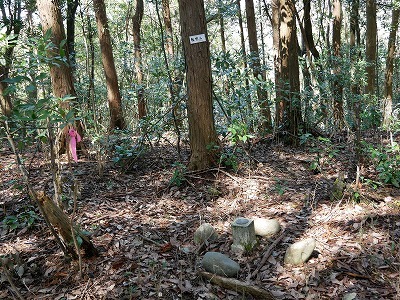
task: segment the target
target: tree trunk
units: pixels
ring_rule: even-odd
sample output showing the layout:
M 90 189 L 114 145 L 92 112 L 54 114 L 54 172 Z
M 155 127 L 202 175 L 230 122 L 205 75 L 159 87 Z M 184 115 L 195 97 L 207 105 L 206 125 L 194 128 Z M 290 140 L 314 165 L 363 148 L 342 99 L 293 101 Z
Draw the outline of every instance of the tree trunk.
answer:
M 272 8 L 272 18 L 273 44 L 274 66 L 275 90 L 275 104 L 276 108 L 275 111 L 275 130 L 278 130 L 280 125 L 283 123 L 284 101 L 282 97 L 281 69 L 281 65 L 280 50 L 281 47 L 280 42 L 280 0 L 272 0 L 271 4 Z
M 219 16 L 220 34 L 222 51 L 225 55 L 226 51 L 226 47 L 225 30 L 225 25 L 224 18 L 223 14 L 222 7 L 223 4 L 221 0 L 218 0 L 218 12 Z
M 212 90 L 211 69 L 210 54 L 203 0 L 179 0 L 179 7 L 181 28 L 181 32 L 186 62 L 186 72 L 188 89 L 187 106 L 189 129 L 189 136 L 191 151 L 189 166 L 191 170 L 205 169 L 217 163 L 217 154 L 216 147 L 219 146 L 214 123 L 212 100 Z M 196 43 L 195 39 L 189 37 L 203 33 L 206 39 Z
M 250 87 L 249 80 L 247 74 L 247 68 L 248 64 L 247 63 L 246 50 L 244 33 L 243 26 L 243 22 L 241 10 L 240 0 L 237 0 L 238 14 L 238 19 L 240 32 L 241 44 L 241 52 L 243 63 L 243 68 L 246 72 L 245 77 L 245 87 L 246 95 L 245 97 L 247 105 L 247 112 L 249 116 L 253 116 L 253 107 L 250 95 Z M 254 131 L 254 124 L 253 126 L 254 121 L 253 118 L 250 118 L 250 122 L 249 127 L 250 131 Z
M 391 124 L 392 110 L 393 86 L 393 76 L 394 60 L 396 49 L 396 43 L 398 24 L 399 21 L 400 9 L 394 7 L 392 11 L 392 19 L 389 38 L 388 45 L 386 64 L 385 79 L 385 96 L 384 101 L 383 120 L 382 125 L 387 126 Z
M 54 45 L 54 48 L 48 51 L 48 55 L 54 60 L 58 60 L 51 64 L 50 65 L 50 71 L 53 93 L 55 97 L 61 98 L 67 95 L 77 96 L 73 84 L 73 79 L 71 69 L 69 65 L 63 61 L 56 59 L 63 51 L 68 59 L 68 49 L 64 46 L 61 50 L 62 41 L 65 40 L 65 33 L 60 10 L 60 5 L 58 0 L 38 0 L 37 5 L 41 21 L 43 33 L 45 34 L 49 30 L 51 30 L 51 40 Z M 64 103 L 63 106 L 68 107 L 69 103 Z
M 142 64 L 141 41 L 141 36 L 140 32 L 142 19 L 144 10 L 144 5 L 143 0 L 136 0 L 136 6 L 135 13 L 132 20 L 133 34 L 134 49 L 135 63 L 135 69 L 137 89 L 138 107 L 138 116 L 139 120 L 144 118 L 146 115 L 146 105 L 144 96 L 143 79 Z
M 172 58 L 174 57 L 173 36 L 173 31 L 170 12 L 169 0 L 162 0 L 162 7 L 164 23 L 166 34 L 166 41 L 165 45 L 167 54 Z
M 7 117 L 11 116 L 13 106 L 12 103 L 11 98 L 7 91 L 8 84 L 3 81 L 9 78 L 9 73 L 12 62 L 14 49 L 17 43 L 18 38 L 20 31 L 22 27 L 21 14 L 21 0 L 14 2 L 13 12 L 9 1 L 7 9 L 4 5 L 4 1 L 0 1 L 1 18 L 3 23 L 6 27 L 6 37 L 7 45 L 5 49 L 4 57 L 4 61 L 0 62 L 0 105 L 2 114 Z M 6 11 L 10 12 L 10 16 L 8 16 Z M 9 37 L 12 33 L 14 36 L 13 38 Z
M 125 129 L 125 124 L 123 114 L 121 97 L 119 89 L 118 80 L 112 50 L 111 40 L 106 13 L 106 8 L 103 0 L 93 0 L 93 3 L 96 19 L 99 39 L 103 66 L 106 79 L 107 91 L 107 95 L 110 113 L 110 130 L 117 129 Z
M 250 53 L 250 67 L 252 68 L 254 77 L 258 80 L 266 81 L 265 72 L 262 71 L 260 61 L 257 38 L 257 31 L 255 19 L 255 13 L 253 0 L 245 0 L 246 10 L 246 16 L 248 29 L 248 33 Z M 261 129 L 267 130 L 272 128 L 271 114 L 268 102 L 268 95 L 267 91 L 258 84 L 257 87 L 257 95 L 261 111 L 262 116 Z
M 376 0 L 367 0 L 366 7 L 366 28 L 366 57 L 367 67 L 366 65 L 367 80 L 366 93 L 369 94 L 369 97 L 373 97 L 375 94 L 376 63 L 377 45 L 377 31 L 376 8 Z
M 333 73 L 334 77 L 333 82 L 333 112 L 335 124 L 338 129 L 342 129 L 344 126 L 343 97 L 343 82 L 341 76 L 341 70 L 339 61 L 341 57 L 341 26 L 342 22 L 341 1 L 339 0 L 333 0 L 333 28 L 332 32 L 333 54 Z
M 350 50 L 351 72 L 351 84 L 350 89 L 352 94 L 348 102 L 348 113 L 354 117 L 354 124 L 353 126 L 358 132 L 360 124 L 360 95 L 361 91 L 360 87 L 361 83 L 357 74 L 356 66 L 361 54 L 359 54 L 360 37 L 359 18 L 359 0 L 353 0 L 351 3 L 350 26 Z
M 79 2 L 79 0 L 67 0 L 67 44 L 69 56 L 69 60 L 72 70 L 75 71 L 76 67 L 75 41 L 75 18 L 76 12 Z
M 288 141 L 293 145 L 297 145 L 298 141 L 299 127 L 302 122 L 300 100 L 300 87 L 299 74 L 298 51 L 298 45 L 296 31 L 296 19 L 294 16 L 291 0 L 280 0 L 280 48 L 281 70 L 281 82 L 283 86 L 282 94 L 283 112 L 283 122 L 282 130 L 288 134 Z
M 320 55 L 315 45 L 313 35 L 311 19 L 310 13 L 311 11 L 311 0 L 303 0 L 304 10 L 304 29 L 307 42 L 309 49 L 312 54 L 314 58 L 318 59 Z

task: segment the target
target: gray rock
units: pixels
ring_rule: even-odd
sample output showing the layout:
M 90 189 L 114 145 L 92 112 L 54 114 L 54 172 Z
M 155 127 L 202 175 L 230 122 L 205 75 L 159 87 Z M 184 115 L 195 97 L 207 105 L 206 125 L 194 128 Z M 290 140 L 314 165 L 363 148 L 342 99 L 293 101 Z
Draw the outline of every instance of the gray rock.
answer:
M 195 231 L 194 236 L 194 240 L 195 244 L 199 245 L 207 241 L 213 241 L 217 239 L 218 237 L 218 235 L 216 231 L 212 225 L 208 223 L 203 223 L 205 224 L 200 225 L 198 229 Z
M 261 236 L 266 237 L 270 237 L 278 233 L 279 232 L 281 228 L 279 223 L 278 220 L 274 219 L 256 218 L 254 220 L 255 234 Z
M 216 274 L 221 276 L 232 277 L 236 276 L 240 270 L 239 264 L 234 261 L 227 256 L 221 253 L 217 252 L 207 252 L 204 256 L 202 261 L 202 265 L 205 270 L 211 273 Z
M 243 218 L 237 218 L 232 224 L 232 231 L 233 243 L 231 247 L 231 250 L 236 253 L 239 254 L 243 252 L 252 250 L 257 242 L 256 238 L 254 225 L 254 221 L 249 219 Z
M 306 262 L 311 255 L 314 250 L 316 245 L 316 241 L 312 238 L 308 238 L 308 239 L 300 241 L 291 245 L 290 245 L 285 254 L 284 262 L 285 264 L 298 265 L 303 263 Z

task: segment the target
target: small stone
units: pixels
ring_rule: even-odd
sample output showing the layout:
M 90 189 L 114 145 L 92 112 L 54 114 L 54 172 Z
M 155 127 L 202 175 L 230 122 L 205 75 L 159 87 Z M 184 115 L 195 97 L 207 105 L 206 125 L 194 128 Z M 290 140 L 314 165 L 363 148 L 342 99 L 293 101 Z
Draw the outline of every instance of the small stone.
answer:
M 222 276 L 231 277 L 237 276 L 237 275 L 240 270 L 239 264 L 234 261 L 227 256 L 221 253 L 217 252 L 207 252 L 204 256 L 202 261 L 202 265 L 205 270 L 211 273 Z
M 212 225 L 208 223 L 203 223 L 205 224 L 200 225 L 198 229 L 195 231 L 194 236 L 194 240 L 195 244 L 199 245 L 207 241 L 213 241 L 217 239 L 218 237 L 218 235 L 216 231 Z
M 311 255 L 315 248 L 316 244 L 316 243 L 315 239 L 311 238 L 304 240 L 293 244 L 287 249 L 284 260 L 285 264 L 299 265 L 307 261 Z
M 254 219 L 255 234 L 261 236 L 266 237 L 270 237 L 278 233 L 281 229 L 279 222 L 275 219 L 258 218 Z

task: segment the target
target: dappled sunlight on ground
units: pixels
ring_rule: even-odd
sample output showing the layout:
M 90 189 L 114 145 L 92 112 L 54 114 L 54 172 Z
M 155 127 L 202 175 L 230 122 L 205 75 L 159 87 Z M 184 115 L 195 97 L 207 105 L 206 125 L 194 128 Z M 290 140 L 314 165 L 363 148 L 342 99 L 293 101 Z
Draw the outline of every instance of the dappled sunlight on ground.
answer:
M 98 176 L 96 163 L 83 159 L 72 167 L 80 183 L 80 194 L 76 219 L 81 229 L 87 231 L 100 253 L 99 257 L 83 259 L 83 279 L 79 278 L 79 269 L 76 262 L 65 259 L 42 221 L 38 219 L 30 229 L 22 226 L 12 230 L 3 224 L 0 239 L 0 254 L 18 253 L 23 270 L 13 276 L 16 285 L 22 294 L 31 299 L 142 299 L 237 299 L 242 295 L 211 284 L 198 276 L 199 264 L 206 250 L 226 253 L 240 264 L 241 270 L 238 279 L 271 291 L 279 299 L 340 299 L 355 292 L 357 299 L 396 299 L 400 284 L 398 276 L 400 268 L 399 246 L 400 230 L 399 192 L 389 187 L 374 190 L 364 184 L 359 190 L 360 197 L 355 200 L 352 189 L 354 182 L 351 151 L 342 151 L 339 156 L 324 164 L 319 172 L 308 168 L 316 155 L 304 149 L 291 149 L 259 143 L 243 158 L 238 170 L 214 169 L 209 171 L 187 172 L 178 187 L 170 182 L 175 172 L 173 150 L 164 145 L 149 152 L 139 160 L 125 173 L 110 163 L 106 164 L 103 177 Z M 250 280 L 249 275 L 258 267 L 265 252 L 278 237 L 260 238 L 255 249 L 243 255 L 231 253 L 231 224 L 236 217 L 277 219 L 283 228 L 281 241 L 274 247 L 266 262 Z M 10 215 L 18 216 L 29 203 L 24 192 L 15 188 L 22 184 L 10 153 L 5 153 L 6 160 L 2 162 L 0 194 L 3 198 L 0 212 L 2 219 Z M 316 238 L 316 249 L 308 262 L 300 266 L 285 266 L 282 259 L 289 244 L 306 238 Z M 51 177 L 48 166 L 43 166 L 40 159 L 33 159 L 31 167 L 35 186 L 51 193 Z M 211 223 L 219 235 L 218 240 L 199 246 L 193 243 L 193 233 L 201 223 Z M 345 172 L 347 188 L 341 200 L 330 200 L 331 189 L 339 172 Z M 12 294 L 5 280 L 1 285 L 0 296 L 8 298 Z M 68 169 L 64 169 L 63 174 L 68 181 Z

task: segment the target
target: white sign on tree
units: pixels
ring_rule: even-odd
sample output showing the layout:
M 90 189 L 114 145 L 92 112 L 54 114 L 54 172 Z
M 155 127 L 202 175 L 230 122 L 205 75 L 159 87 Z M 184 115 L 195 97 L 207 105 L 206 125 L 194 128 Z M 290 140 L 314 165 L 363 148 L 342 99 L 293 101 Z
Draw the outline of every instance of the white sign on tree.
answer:
M 206 40 L 205 34 L 197 34 L 199 35 L 195 35 L 189 36 L 190 44 L 194 44 L 199 43 L 207 41 Z

